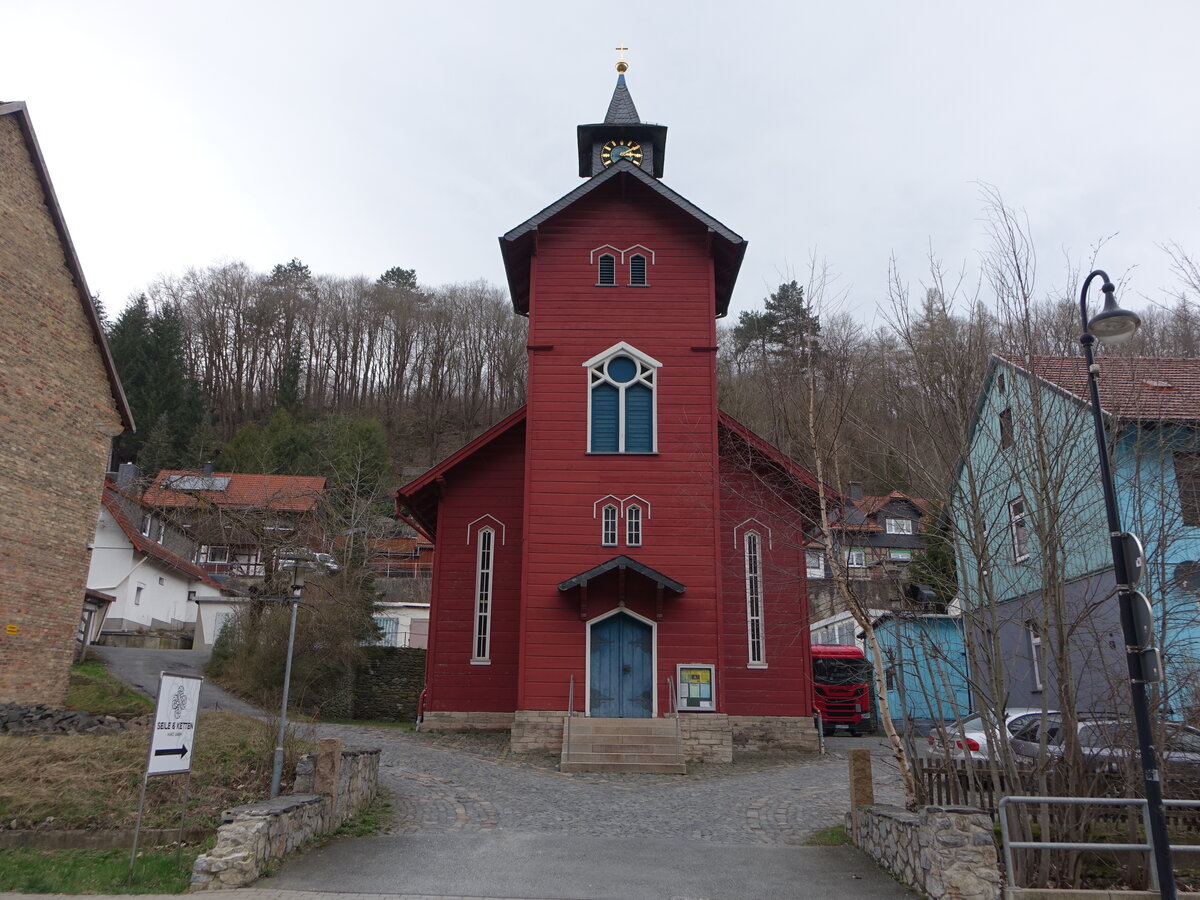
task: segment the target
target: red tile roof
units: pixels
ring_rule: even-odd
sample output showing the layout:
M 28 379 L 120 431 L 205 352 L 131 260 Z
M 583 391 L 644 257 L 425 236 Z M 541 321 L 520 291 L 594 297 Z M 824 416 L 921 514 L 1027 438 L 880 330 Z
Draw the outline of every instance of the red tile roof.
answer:
M 198 470 L 162 470 L 156 477 L 152 485 L 143 493 L 142 502 L 154 507 L 188 507 L 210 505 L 231 509 L 241 509 L 307 512 L 316 509 L 327 482 L 324 477 L 223 473 L 204 474 Z M 200 479 L 229 479 L 223 490 L 194 490 L 174 488 L 167 485 L 180 477 Z
M 119 491 L 111 482 L 106 480 L 102 500 L 103 505 L 133 545 L 136 550 L 158 560 L 195 581 L 199 581 L 215 589 L 224 590 L 223 586 L 211 578 L 202 568 L 176 554 L 142 534 L 138 524 L 131 520 L 120 500 L 121 495 L 135 503 L 139 501 Z
M 1200 358 L 1105 357 L 1098 360 L 1101 407 L 1106 412 L 1124 420 L 1193 422 L 1200 418 Z M 1032 357 L 1000 356 L 1006 362 L 1051 384 L 1070 395 L 1087 402 L 1089 398 L 1086 366 L 1083 357 Z

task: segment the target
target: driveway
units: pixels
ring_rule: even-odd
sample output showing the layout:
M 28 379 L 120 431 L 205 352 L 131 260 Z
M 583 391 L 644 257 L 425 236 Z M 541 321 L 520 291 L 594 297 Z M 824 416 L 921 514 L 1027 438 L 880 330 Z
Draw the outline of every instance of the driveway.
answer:
M 339 736 L 348 744 L 382 747 L 381 784 L 392 796 L 397 817 L 389 835 L 336 842 L 286 862 L 277 873 L 258 882 L 258 889 L 461 897 L 552 898 L 559 900 L 766 900 L 827 894 L 842 897 L 912 897 L 853 847 L 805 847 L 804 840 L 815 830 L 840 823 L 848 804 L 846 748 L 869 745 L 876 756 L 877 801 L 900 800 L 898 778 L 890 771 L 881 740 L 836 738 L 825 758 L 759 754 L 730 765 L 698 765 L 686 776 L 570 774 L 556 772 L 552 757 L 507 755 L 503 738 L 420 735 L 382 727 L 319 726 L 319 736 Z
M 177 674 L 202 676 L 212 650 L 167 650 L 98 646 L 93 646 L 88 649 L 104 660 L 114 675 L 152 699 L 157 699 L 159 677 L 162 672 Z M 206 680 L 200 692 L 200 708 L 227 710 L 257 717 L 263 715 L 262 711 L 243 700 L 223 690 L 212 681 Z

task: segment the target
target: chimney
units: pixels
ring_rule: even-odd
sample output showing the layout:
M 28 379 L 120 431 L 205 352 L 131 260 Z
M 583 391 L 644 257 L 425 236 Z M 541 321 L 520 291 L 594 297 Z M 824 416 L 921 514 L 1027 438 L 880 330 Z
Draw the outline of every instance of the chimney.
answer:
M 848 499 L 855 501 L 859 501 L 863 500 L 863 488 L 861 482 L 850 481 L 847 485 L 847 493 Z
M 133 484 L 139 479 L 141 474 L 138 466 L 132 463 L 123 463 L 118 466 L 116 481 L 116 485 L 120 490 Z
M 203 476 L 212 476 L 214 473 L 214 466 L 211 460 L 204 464 L 203 469 Z

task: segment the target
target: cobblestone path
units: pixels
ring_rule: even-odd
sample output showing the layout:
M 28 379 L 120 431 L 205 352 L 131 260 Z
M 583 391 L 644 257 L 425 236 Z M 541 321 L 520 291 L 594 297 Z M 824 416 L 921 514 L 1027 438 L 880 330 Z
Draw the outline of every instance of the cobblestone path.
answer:
M 848 804 L 846 749 L 866 745 L 873 749 L 877 802 L 901 802 L 900 781 L 881 741 L 869 738 L 832 739 L 827 755 L 751 754 L 730 765 L 690 765 L 687 776 L 566 774 L 556 772 L 556 759 L 546 755 L 514 755 L 507 752 L 507 735 L 466 734 L 456 735 L 415 734 L 388 727 L 321 725 L 319 736 L 339 737 L 348 745 L 381 746 L 381 784 L 392 796 L 397 815 L 392 834 L 426 834 L 506 830 L 567 836 L 680 838 L 722 844 L 800 845 L 811 832 L 841 823 Z

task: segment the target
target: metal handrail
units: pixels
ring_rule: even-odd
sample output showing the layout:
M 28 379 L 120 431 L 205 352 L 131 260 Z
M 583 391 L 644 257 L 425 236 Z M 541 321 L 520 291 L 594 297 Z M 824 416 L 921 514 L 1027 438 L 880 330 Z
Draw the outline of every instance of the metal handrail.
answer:
M 1150 831 L 1148 804 L 1143 798 L 1099 798 L 1020 796 L 1007 796 L 1000 799 L 997 810 L 1001 828 L 1001 837 L 1009 887 L 1018 888 L 1013 879 L 1015 872 L 1012 851 L 1021 849 L 1108 850 L 1142 851 L 1148 854 L 1153 853 L 1153 846 L 1149 839 Z M 1140 843 L 1053 842 L 1049 841 L 1014 841 L 1010 839 L 1006 806 L 1018 804 L 1029 804 L 1136 806 L 1141 808 L 1143 823 L 1147 840 Z M 1178 800 L 1163 800 L 1164 807 L 1185 808 L 1200 808 L 1200 801 Z M 1168 844 L 1172 852 L 1200 852 L 1200 845 L 1186 845 Z M 1154 890 L 1158 890 L 1158 875 L 1155 866 L 1149 865 Z

